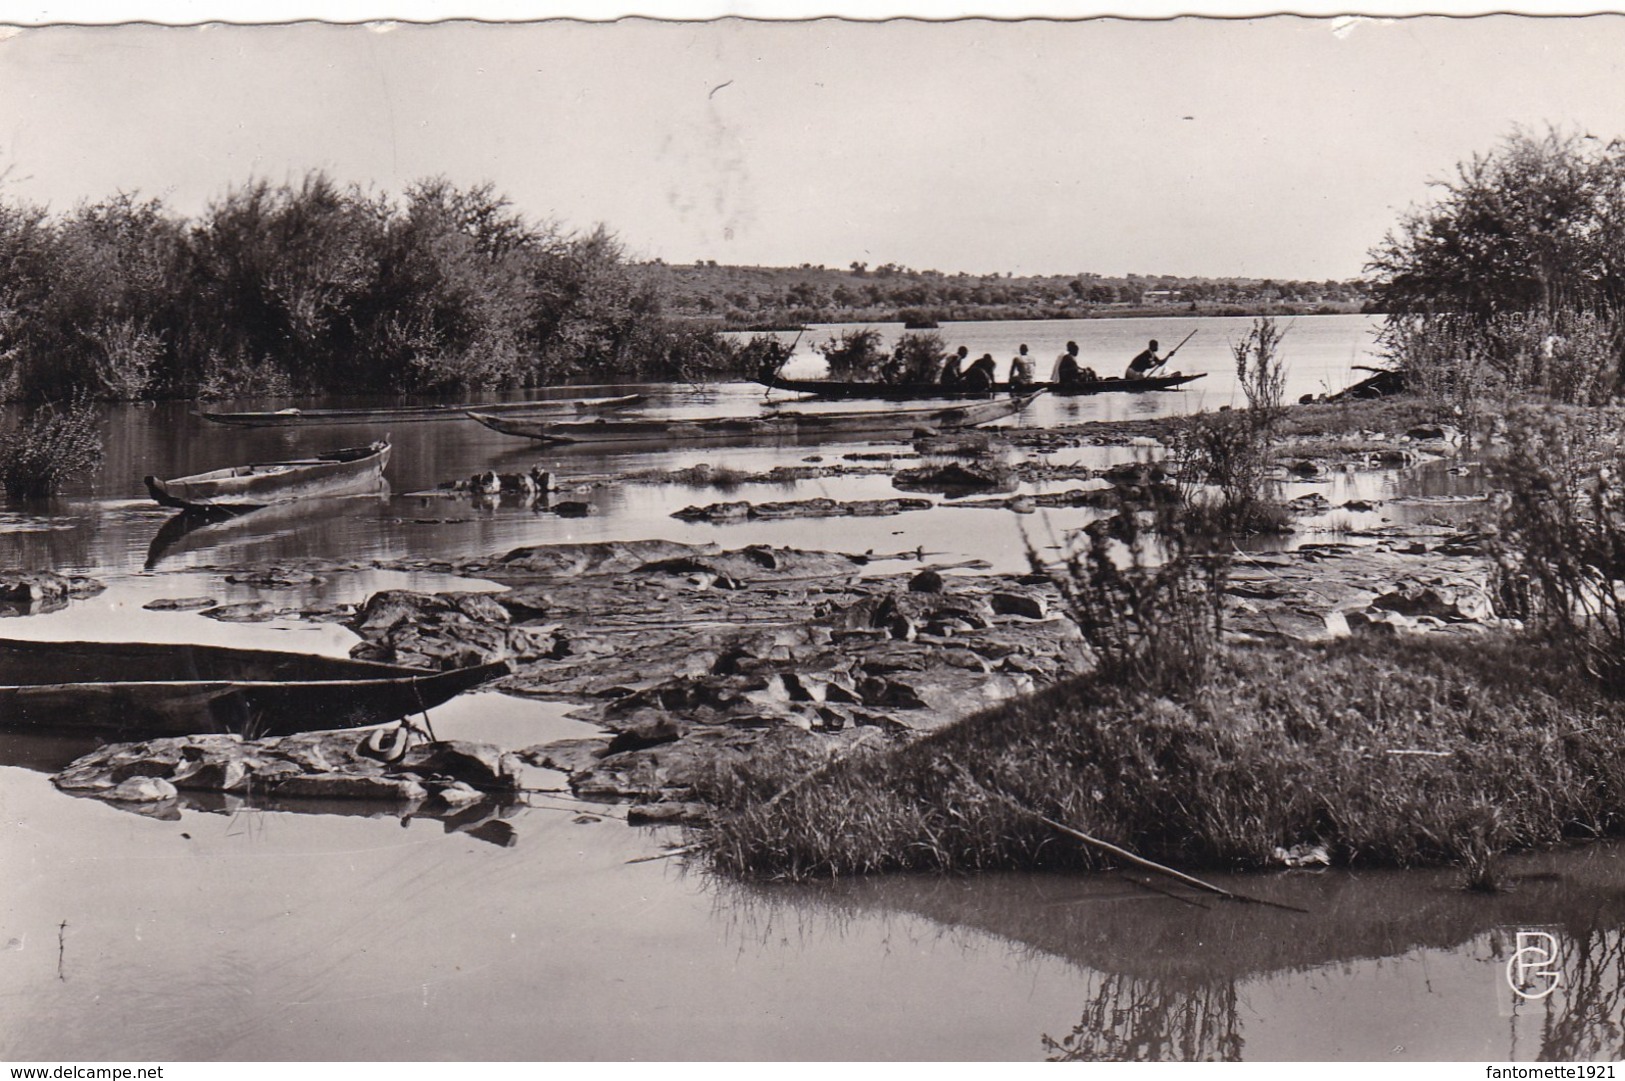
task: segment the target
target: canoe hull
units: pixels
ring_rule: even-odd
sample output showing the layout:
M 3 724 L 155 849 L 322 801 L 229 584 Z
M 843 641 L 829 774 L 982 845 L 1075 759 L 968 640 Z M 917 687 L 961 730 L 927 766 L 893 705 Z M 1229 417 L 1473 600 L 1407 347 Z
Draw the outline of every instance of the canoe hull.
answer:
M 460 420 L 472 409 L 495 414 L 550 415 L 572 415 L 629 408 L 647 400 L 642 393 L 591 399 L 541 400 L 480 406 L 468 405 L 384 407 L 373 409 L 328 409 L 225 413 L 204 411 L 198 415 L 212 422 L 241 427 L 286 427 L 290 426 L 428 422 Z
M 250 508 L 309 498 L 370 493 L 379 490 L 391 450 L 389 443 L 377 442 L 365 447 L 325 452 L 310 459 L 233 467 L 166 481 L 149 475 L 144 481 L 152 498 L 159 504 L 180 509 L 220 507 L 229 508 Z
M 505 418 L 473 411 L 467 415 L 494 431 L 554 444 L 671 442 L 681 444 L 704 441 L 795 439 L 801 438 L 834 440 L 908 432 L 922 428 L 937 429 L 971 427 L 1013 415 L 1025 407 L 1036 394 L 923 409 L 870 411 L 859 413 L 811 413 L 784 411 L 760 417 L 726 417 L 697 420 L 645 420 L 551 423 Z
M 837 399 L 910 400 L 939 398 L 958 399 L 985 399 L 1001 394 L 1013 393 L 1008 383 L 996 383 L 990 391 L 964 391 L 945 387 L 935 383 L 909 383 L 891 384 L 829 380 L 802 380 L 773 377 L 764 377 L 755 381 L 770 388 Z M 1035 388 L 1046 389 L 1051 395 L 1069 397 L 1113 393 L 1142 393 L 1175 389 L 1203 377 L 1205 373 L 1187 375 L 1179 374 L 1134 380 L 1115 377 L 1097 380 L 1091 383 L 1066 386 L 1048 383 L 1033 384 Z
M 46 643 L 0 641 L 0 728 L 67 733 L 90 732 L 127 739 L 231 732 L 249 737 L 287 735 L 305 731 L 354 728 L 386 723 L 418 713 L 509 672 L 505 661 L 442 673 L 320 656 L 206 646 L 182 646 L 148 643 Z

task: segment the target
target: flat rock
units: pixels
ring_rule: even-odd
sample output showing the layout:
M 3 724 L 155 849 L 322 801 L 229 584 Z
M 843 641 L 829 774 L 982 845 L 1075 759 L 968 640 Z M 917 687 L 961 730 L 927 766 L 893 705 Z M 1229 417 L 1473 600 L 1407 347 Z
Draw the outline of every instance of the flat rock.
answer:
M 518 787 L 518 764 L 508 755 L 491 745 L 458 740 L 443 740 L 411 746 L 392 770 L 425 778 L 448 777 L 459 783 L 481 791 L 512 791 Z
M 550 629 L 511 626 L 511 610 L 488 593 L 453 593 L 431 594 L 393 589 L 372 595 L 346 624 L 365 640 L 350 651 L 357 658 L 446 671 L 499 660 L 530 660 L 550 654 L 559 647 Z
M 129 803 L 155 803 L 175 799 L 178 794 L 176 787 L 166 780 L 143 777 L 133 777 L 106 791 L 103 798 L 113 801 Z
M 11 569 L 0 571 L 0 615 L 36 614 L 59 610 L 67 605 L 70 601 L 96 595 L 105 589 L 104 583 L 86 576 L 64 575 L 50 571 L 34 571 Z
M 264 622 L 275 618 L 281 613 L 280 609 L 266 601 L 257 600 L 213 607 L 202 611 L 201 615 L 223 622 Z
M 367 774 L 315 773 L 286 778 L 277 784 L 274 793 L 278 798 L 307 799 L 347 799 L 410 802 L 425 799 L 428 793 L 424 786 L 414 779 Z
M 150 601 L 143 605 L 144 609 L 154 611 L 193 611 L 217 607 L 219 602 L 214 598 L 203 596 L 196 597 L 170 598 L 161 598 Z
M 270 589 L 288 589 L 323 583 L 324 579 L 321 575 L 309 571 L 275 567 L 271 567 L 248 572 L 238 572 L 225 575 L 226 582 Z
M 456 789 L 449 802 L 463 802 L 461 788 L 502 797 L 517 790 L 519 761 L 492 746 L 461 741 L 444 741 L 410 747 L 399 761 L 389 764 L 367 754 L 370 731 L 311 732 L 262 740 L 244 740 L 237 736 L 213 734 L 106 745 L 70 764 L 52 780 L 61 790 L 123 802 L 173 798 L 178 791 L 237 795 L 251 793 L 280 800 L 329 799 L 420 801 L 447 790 Z
M 651 562 L 683 556 L 693 557 L 717 551 L 716 545 L 695 545 L 659 540 L 638 540 L 574 544 L 560 544 L 513 549 L 490 565 L 474 564 L 470 566 L 510 575 L 572 577 L 588 574 L 614 574 L 634 570 Z
M 968 464 L 951 462 L 944 465 L 930 465 L 917 468 L 901 470 L 894 474 L 893 483 L 897 488 L 908 491 L 920 491 L 950 494 L 990 490 L 1009 490 L 1015 486 L 1015 475 L 1010 469 L 986 463 Z
M 855 501 L 836 501 L 825 497 L 805 500 L 754 504 L 741 501 L 715 503 L 703 506 L 689 506 L 675 512 L 671 516 L 684 520 L 719 523 L 763 519 L 771 520 L 807 518 L 891 516 L 909 511 L 930 509 L 934 505 L 930 500 L 902 498 Z

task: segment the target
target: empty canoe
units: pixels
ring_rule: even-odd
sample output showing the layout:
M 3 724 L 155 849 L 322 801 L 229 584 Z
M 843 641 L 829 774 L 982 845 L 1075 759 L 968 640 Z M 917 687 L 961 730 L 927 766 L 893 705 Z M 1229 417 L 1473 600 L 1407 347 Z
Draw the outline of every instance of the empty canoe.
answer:
M 256 507 L 310 497 L 365 493 L 378 489 L 390 454 L 390 444 L 380 441 L 363 447 L 334 450 L 303 459 L 230 467 L 170 480 L 149 476 L 143 479 L 153 499 L 162 505 L 179 508 L 225 507 Z
M 129 739 L 230 731 L 252 737 L 360 727 L 391 722 L 441 704 L 460 693 L 507 674 L 505 661 L 439 672 L 341 658 L 215 646 L 148 643 L 41 642 L 0 640 L 0 727 L 51 731 L 115 733 Z
M 500 417 L 472 410 L 468 415 L 494 431 L 557 444 L 664 442 L 683 444 L 697 441 L 796 438 L 838 439 L 910 432 L 919 428 L 941 429 L 974 426 L 1016 414 L 1037 395 L 1029 395 L 926 408 L 853 412 L 808 412 L 781 410 L 767 415 L 689 419 L 598 420 L 590 422 L 554 422 Z
M 342 409 L 289 409 L 274 411 L 221 413 L 204 411 L 199 413 L 203 418 L 217 423 L 246 427 L 383 423 L 458 420 L 474 409 L 493 414 L 558 415 L 582 414 L 628 408 L 647 400 L 644 394 L 626 394 L 617 396 L 581 399 L 541 400 L 478 406 L 469 404 L 434 406 L 412 406 Z

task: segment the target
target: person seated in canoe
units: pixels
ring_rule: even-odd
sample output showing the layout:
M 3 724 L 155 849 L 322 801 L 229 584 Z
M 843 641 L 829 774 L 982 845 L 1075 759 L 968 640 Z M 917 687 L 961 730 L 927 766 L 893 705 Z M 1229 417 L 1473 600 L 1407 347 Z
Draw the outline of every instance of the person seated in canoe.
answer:
M 1148 342 L 1148 348 L 1137 355 L 1130 362 L 1124 378 L 1141 379 L 1149 377 L 1154 371 L 1165 363 L 1165 359 L 1158 355 L 1159 344 L 1157 340 L 1153 339 Z
M 1082 368 L 1079 362 L 1078 347 L 1076 341 L 1067 341 L 1065 352 L 1058 356 L 1051 375 L 1050 382 L 1059 387 L 1079 386 L 1094 379 L 1092 370 Z
M 966 370 L 961 378 L 960 385 L 966 391 L 978 393 L 991 393 L 996 381 L 996 363 L 990 353 L 985 353 Z
M 950 354 L 946 357 L 940 378 L 941 386 L 957 386 L 961 383 L 963 378 L 962 365 L 968 357 L 968 347 L 961 345 L 956 353 Z
M 1035 362 L 1029 353 L 1027 344 L 1020 344 L 1018 354 L 1012 359 L 1009 380 L 1011 392 L 1019 392 L 1031 387 L 1035 380 Z

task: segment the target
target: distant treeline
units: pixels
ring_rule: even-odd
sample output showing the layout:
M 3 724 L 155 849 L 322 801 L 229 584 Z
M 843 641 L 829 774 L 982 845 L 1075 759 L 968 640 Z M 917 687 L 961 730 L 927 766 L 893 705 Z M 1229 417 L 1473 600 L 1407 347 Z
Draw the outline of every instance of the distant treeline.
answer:
M 1164 275 L 1109 277 L 1093 274 L 1031 276 L 950 274 L 886 264 L 873 268 L 857 261 L 844 270 L 806 264 L 793 268 L 728 266 L 706 261 L 692 265 L 648 264 L 661 286 L 671 314 L 721 321 L 732 328 L 847 321 L 912 321 L 922 323 L 951 320 L 1080 318 L 1135 314 L 1291 314 L 1363 311 L 1369 299 L 1360 281 L 1295 281 L 1239 278 L 1207 279 Z
M 397 198 L 342 185 L 314 172 L 296 184 L 249 183 L 227 193 L 194 220 L 172 214 L 161 201 L 122 194 L 56 216 L 35 206 L 0 200 L 0 399 L 211 397 L 319 392 L 444 392 L 600 380 L 701 378 L 731 372 L 738 352 L 704 325 L 665 318 L 659 284 L 602 228 L 582 235 L 525 219 L 488 185 L 461 190 L 443 179 L 420 180 Z

